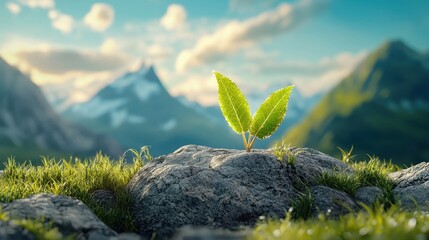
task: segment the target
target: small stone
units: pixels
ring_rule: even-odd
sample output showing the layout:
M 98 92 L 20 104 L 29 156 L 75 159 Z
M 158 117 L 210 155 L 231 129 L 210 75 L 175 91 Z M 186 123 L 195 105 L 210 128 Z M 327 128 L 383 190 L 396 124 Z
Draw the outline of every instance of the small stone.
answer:
M 115 193 L 112 191 L 111 190 L 99 189 L 100 190 L 95 190 L 91 195 L 91 196 L 93 200 L 104 208 L 107 209 L 111 209 L 115 206 L 116 202 L 116 200 Z
M 324 186 L 316 186 L 311 188 L 311 193 L 313 197 L 314 201 L 313 203 L 312 210 L 313 217 L 317 217 L 320 214 L 325 214 L 327 217 L 335 219 L 339 218 L 339 216 L 347 214 L 354 211 L 358 209 L 358 207 L 354 200 L 349 197 L 346 193 Z
M 42 194 L 39 194 L 28 197 L 30 198 L 19 199 L 7 204 L 3 209 L 3 211 L 9 214 L 14 219 L 32 219 L 38 221 L 42 219 L 53 224 L 63 236 L 75 235 L 79 239 L 89 239 L 90 236 L 101 236 L 108 237 L 117 235 L 117 233 L 107 226 L 96 216 L 92 212 L 86 205 L 79 200 L 62 195 Z
M 354 196 L 356 202 L 365 204 L 366 205 L 372 207 L 378 201 L 382 200 L 384 197 L 384 193 L 382 189 L 378 187 L 372 186 L 368 186 L 364 187 L 358 188 Z

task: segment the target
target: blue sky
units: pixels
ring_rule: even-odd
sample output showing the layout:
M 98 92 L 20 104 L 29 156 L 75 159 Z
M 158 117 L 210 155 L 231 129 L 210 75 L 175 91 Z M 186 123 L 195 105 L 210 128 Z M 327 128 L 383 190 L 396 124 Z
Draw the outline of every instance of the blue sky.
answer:
M 38 84 L 43 87 L 51 98 L 67 98 L 70 102 L 83 101 L 125 72 L 138 68 L 143 63 L 154 64 L 163 82 L 173 95 L 182 95 L 205 104 L 214 104 L 216 100 L 216 83 L 212 78 L 212 70 L 220 71 L 229 76 L 248 92 L 266 88 L 273 84 L 287 84 L 293 81 L 303 93 L 310 95 L 330 88 L 351 71 L 368 53 L 389 39 L 401 39 L 419 51 L 429 51 L 429 0 L 292 0 L 288 1 L 268 0 L 177 1 L 153 0 L 100 1 L 80 0 L 0 0 L 0 56 L 27 73 Z

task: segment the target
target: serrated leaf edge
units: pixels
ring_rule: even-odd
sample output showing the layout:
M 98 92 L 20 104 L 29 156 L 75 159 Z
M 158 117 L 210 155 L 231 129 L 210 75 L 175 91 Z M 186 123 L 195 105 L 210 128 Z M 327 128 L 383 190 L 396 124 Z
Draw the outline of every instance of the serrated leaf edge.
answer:
M 222 82 L 217 79 L 218 84 L 223 86 L 222 87 L 225 89 L 226 89 L 227 96 L 230 103 L 233 108 L 234 113 L 238 120 L 239 124 L 241 128 L 241 133 L 248 131 L 243 129 L 246 129 L 243 127 L 241 118 L 238 115 L 238 113 L 230 95 L 228 89 Z M 217 73 L 221 75 L 221 77 L 224 77 L 231 81 L 234 86 L 241 92 L 241 91 L 238 87 L 233 81 L 229 79 L 225 76 L 218 72 L 214 71 L 215 75 Z M 228 119 L 225 118 L 230 126 L 230 127 L 234 129 Z M 248 107 L 248 103 L 246 97 L 242 94 L 247 105 Z M 224 117 L 226 116 L 223 113 Z M 218 93 L 220 92 L 218 89 Z M 247 127 L 250 128 L 250 127 L 251 126 Z
M 283 96 L 280 101 L 278 101 L 274 107 L 271 110 L 269 114 L 265 119 L 261 126 L 255 134 L 251 134 L 254 135 L 256 138 L 259 132 L 263 127 L 271 115 L 273 111 L 280 103 L 285 97 L 290 97 L 292 89 L 294 88 L 294 85 L 291 85 L 283 89 L 277 90 L 280 91 L 281 91 L 287 88 L 290 88 L 291 86 L 291 90 L 290 93 Z M 256 111 L 252 119 L 252 121 L 251 126 L 252 126 L 254 118 L 259 109 L 269 97 L 270 98 L 276 91 L 269 95 L 269 96 L 260 106 Z M 276 127 L 274 131 L 276 131 L 278 127 L 281 123 L 281 121 Z M 283 118 L 284 118 L 286 114 L 286 110 L 284 114 L 283 113 Z M 259 139 L 263 139 L 265 138 L 261 138 Z M 268 135 L 267 137 L 269 137 Z M 251 130 L 251 127 L 250 128 Z

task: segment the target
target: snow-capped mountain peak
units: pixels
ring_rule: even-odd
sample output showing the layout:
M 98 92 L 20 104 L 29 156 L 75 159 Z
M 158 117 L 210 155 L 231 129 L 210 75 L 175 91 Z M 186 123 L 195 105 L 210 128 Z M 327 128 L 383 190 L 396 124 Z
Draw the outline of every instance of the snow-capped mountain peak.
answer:
M 110 84 L 105 87 L 96 94 L 93 98 L 86 102 L 72 106 L 68 111 L 70 115 L 79 115 L 84 118 L 91 119 L 103 118 L 108 121 L 110 126 L 116 128 L 128 123 L 139 124 L 145 122 L 146 117 L 142 116 L 141 106 L 148 104 L 151 106 L 153 101 L 157 102 L 161 99 L 171 98 L 156 74 L 153 66 L 142 64 L 140 68 L 133 72 L 129 72 L 120 77 Z
M 163 87 L 161 83 L 154 72 L 153 66 L 148 66 L 143 64 L 137 71 L 128 73 L 119 78 L 105 89 L 111 89 L 118 94 L 125 92 L 129 93 L 129 88 L 133 88 L 133 91 L 140 101 L 146 101 L 152 96 L 162 91 Z

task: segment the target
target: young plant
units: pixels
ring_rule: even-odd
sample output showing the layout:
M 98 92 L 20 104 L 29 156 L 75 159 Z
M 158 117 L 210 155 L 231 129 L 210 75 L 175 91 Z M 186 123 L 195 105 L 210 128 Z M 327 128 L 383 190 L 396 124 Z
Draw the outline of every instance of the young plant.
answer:
M 244 147 L 247 152 L 250 152 L 255 142 L 256 138 L 264 139 L 272 135 L 280 125 L 284 118 L 286 113 L 288 101 L 293 88 L 293 85 L 283 88 L 274 92 L 265 100 L 252 117 L 251 114 L 249 105 L 244 95 L 234 82 L 233 82 L 227 77 L 218 72 L 213 72 L 218 82 L 218 93 L 220 108 L 226 120 L 232 129 L 237 133 L 242 135 Z
M 353 150 L 353 145 L 349 151 L 346 151 L 339 147 L 336 147 L 340 150 L 342 157 L 341 161 L 342 160 L 345 164 L 346 163 L 352 162 L 351 161 L 355 156 L 356 155 L 351 155 Z
M 297 156 L 303 152 L 302 150 L 296 149 L 292 149 L 290 145 L 291 144 L 286 144 L 284 140 L 282 140 L 278 142 L 273 146 L 273 152 L 279 162 L 284 163 L 285 159 L 286 156 L 287 158 L 287 164 L 292 166 L 295 165 L 296 160 Z

